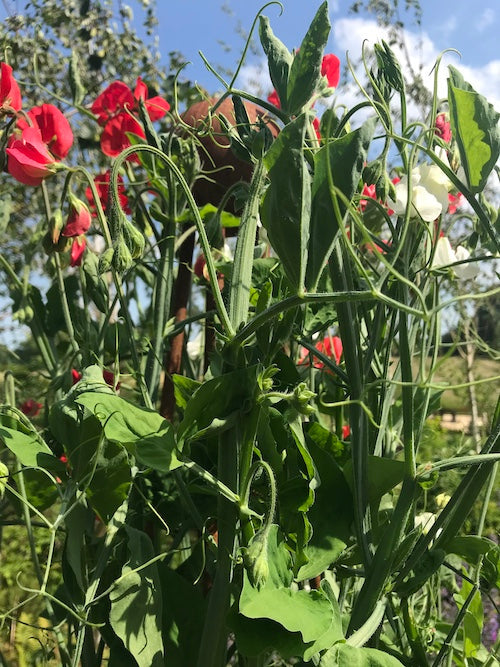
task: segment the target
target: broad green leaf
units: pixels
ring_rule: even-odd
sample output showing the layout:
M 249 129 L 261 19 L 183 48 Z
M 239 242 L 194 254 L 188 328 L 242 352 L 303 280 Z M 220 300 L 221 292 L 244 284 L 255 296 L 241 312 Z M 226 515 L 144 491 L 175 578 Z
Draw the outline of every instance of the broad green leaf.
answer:
M 473 535 L 469 535 L 465 536 L 458 536 L 450 540 L 446 545 L 446 552 L 456 554 L 460 556 L 471 565 L 477 565 L 480 557 L 496 547 L 495 543 L 489 539 Z
M 96 453 L 95 469 L 91 478 L 85 478 L 88 499 L 94 510 L 105 523 L 109 522 L 115 512 L 127 497 L 132 479 L 129 460 L 126 450 L 118 444 L 104 440 L 101 446 Z
M 99 260 L 95 253 L 86 251 L 82 265 L 83 272 L 85 276 L 85 290 L 96 306 L 102 313 L 106 313 L 108 309 L 108 299 L 109 293 L 108 286 L 103 277 L 99 273 L 98 268 Z
M 321 591 L 292 590 L 290 586 L 291 582 L 291 573 L 289 567 L 289 554 L 278 532 L 278 526 L 273 525 L 269 534 L 267 551 L 269 570 L 269 577 L 265 583 L 260 589 L 254 588 L 245 572 L 244 577 L 244 582 L 239 604 L 239 612 L 248 618 L 263 619 L 269 619 L 277 622 L 290 632 L 300 632 L 305 643 L 314 641 L 329 630 L 333 613 L 331 604 L 327 596 Z
M 484 619 L 484 615 L 480 591 L 476 590 L 467 608 L 463 622 L 463 631 L 464 635 L 463 642 L 463 649 L 465 658 L 471 658 L 476 655 L 481 646 L 481 636 Z M 472 584 L 462 579 L 462 586 L 459 594 L 453 596 L 460 610 L 472 590 Z
M 321 68 L 323 53 L 327 42 L 331 27 L 328 14 L 328 2 L 323 2 L 320 6 L 292 62 L 289 75 L 287 88 L 286 107 L 282 101 L 282 105 L 292 115 L 297 115 L 310 100 L 316 89 L 321 76 Z
M 60 469 L 60 463 L 46 444 L 35 432 L 29 433 L 24 433 L 20 431 L 2 426 L 0 426 L 0 440 L 18 459 L 23 466 L 38 466 L 50 469 Z
M 264 16 L 260 16 L 259 35 L 263 49 L 267 57 L 270 77 L 273 84 L 278 94 L 282 108 L 287 108 L 287 87 L 290 68 L 293 60 L 293 56 L 283 43 L 275 36 L 270 26 L 269 19 Z
M 155 411 L 148 408 L 137 406 L 113 393 L 107 394 L 88 392 L 79 395 L 76 399 L 77 403 L 84 406 L 101 424 L 107 439 L 127 448 L 137 459 L 142 464 L 162 472 L 167 472 L 181 465 L 175 454 L 175 440 L 171 424 Z
M 368 456 L 368 498 L 370 503 L 374 503 L 379 502 L 383 495 L 395 487 L 403 480 L 404 472 L 404 462 L 391 459 L 374 456 Z M 343 468 L 344 475 L 351 489 L 353 481 L 352 466 L 352 462 L 350 459 Z
M 483 588 L 500 588 L 500 546 L 496 546 L 488 552 L 483 560 L 481 568 L 481 584 Z
M 327 631 L 322 635 L 311 645 L 306 648 L 304 652 L 304 661 L 310 660 L 312 656 L 326 649 L 330 649 L 335 644 L 344 639 L 344 634 L 342 624 L 342 619 L 339 606 L 329 582 L 325 578 L 321 583 L 321 590 L 329 600 L 332 608 L 332 612 L 330 625 Z
M 233 607 L 228 616 L 228 626 L 234 632 L 239 653 L 245 656 L 254 657 L 266 652 L 275 651 L 284 659 L 303 655 L 307 647 L 314 643 L 304 644 L 300 632 L 289 632 L 277 622 L 266 619 L 251 619 L 239 614 Z
M 498 160 L 500 153 L 500 132 L 499 123 L 500 115 L 488 101 L 468 84 L 456 68 L 449 66 L 450 75 L 448 81 L 450 116 L 453 135 L 457 142 L 462 163 L 470 190 L 475 193 L 481 192 L 484 188 L 488 177 Z
M 315 501 L 308 513 L 308 520 L 312 523 L 313 531 L 311 539 L 304 549 L 308 562 L 299 569 L 297 576 L 298 580 L 310 579 L 325 571 L 339 556 L 345 548 L 351 536 L 351 527 L 353 520 L 353 502 L 351 492 L 345 480 L 342 470 L 328 451 L 319 447 L 311 437 L 319 424 L 313 424 L 308 433 L 309 439 L 309 450 L 313 458 L 320 482 L 319 486 L 315 490 Z
M 165 652 L 168 657 L 167 664 L 171 667 L 183 667 L 196 664 L 206 611 L 207 600 L 203 596 L 201 590 L 162 562 L 158 564 L 158 571 L 162 586 L 163 606 L 162 624 Z
M 177 435 L 179 449 L 182 449 L 183 443 L 190 438 L 195 437 L 197 433 L 209 428 L 212 424 L 216 423 L 218 429 L 222 430 L 224 420 L 230 419 L 234 420 L 245 411 L 249 412 L 257 386 L 256 382 L 258 366 L 251 366 L 216 377 L 203 383 L 192 395 L 186 405 L 183 419 L 179 427 Z
M 264 158 L 265 165 L 268 170 L 270 182 L 261 206 L 261 221 L 266 230 L 271 244 L 281 260 L 286 274 L 295 289 L 299 290 L 303 289 L 306 266 L 311 204 L 311 179 L 303 151 L 305 130 L 308 122 L 306 114 L 302 114 L 286 126 L 278 136 Z
M 356 648 L 344 643 L 338 643 L 321 657 L 319 667 L 400 667 L 404 664 L 394 657 L 376 649 L 364 648 Z
M 331 253 L 337 234 L 340 222 L 336 217 L 333 207 L 328 175 L 329 168 L 334 186 L 350 201 L 357 190 L 375 128 L 377 119 L 373 118 L 366 121 L 360 128 L 328 143 L 314 154 L 314 176 L 312 186 L 311 220 L 306 283 L 307 290 L 315 290 L 320 276 Z M 344 216 L 346 209 L 345 204 L 338 199 L 340 215 Z
M 164 664 L 161 626 L 162 608 L 161 587 L 156 564 L 142 566 L 154 557 L 153 547 L 149 539 L 144 533 L 128 526 L 123 526 L 127 536 L 129 559 L 122 569 L 121 575 L 110 594 L 111 609 L 109 617 L 112 628 L 141 667 L 160 667 Z

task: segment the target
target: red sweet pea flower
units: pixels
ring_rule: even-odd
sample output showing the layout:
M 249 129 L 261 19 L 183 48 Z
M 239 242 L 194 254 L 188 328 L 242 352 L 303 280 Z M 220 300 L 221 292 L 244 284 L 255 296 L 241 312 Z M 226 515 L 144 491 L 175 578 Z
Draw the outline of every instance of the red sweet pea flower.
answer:
M 132 114 L 137 115 L 139 100 L 143 100 L 152 122 L 158 120 L 164 116 L 170 108 L 169 102 L 158 96 L 148 99 L 148 91 L 146 85 L 139 76 L 136 83 L 134 94 L 125 83 L 118 81 L 111 84 L 100 94 L 91 107 L 91 111 L 97 116 L 99 124 L 105 126 L 101 138 L 101 149 L 108 156 L 115 157 L 125 148 L 131 145 L 125 133 L 129 132 L 145 138 L 144 130 Z
M 113 117 L 125 110 L 131 111 L 135 104 L 135 100 L 131 90 L 126 84 L 121 81 L 116 81 L 109 85 L 97 98 L 91 106 L 91 110 L 98 118 L 99 125 L 104 125 Z
M 150 119 L 154 122 L 162 118 L 169 111 L 170 107 L 169 103 L 159 96 L 148 99 L 148 90 L 146 85 L 142 80 L 140 76 L 136 83 L 136 87 L 134 91 L 134 96 L 137 101 L 141 99 L 144 101 Z
M 101 136 L 101 148 L 104 154 L 111 157 L 115 157 L 120 154 L 123 150 L 131 145 L 126 133 L 131 133 L 137 135 L 142 138 L 145 138 L 145 134 L 141 124 L 132 116 L 128 112 L 124 112 L 107 121 Z
M 110 179 L 111 174 L 109 170 L 104 173 L 97 175 L 94 179 L 94 181 L 101 204 L 105 213 L 107 208 L 109 195 Z M 128 205 L 128 199 L 125 193 L 125 188 L 122 176 L 118 174 L 118 186 L 119 202 L 121 207 L 125 213 L 130 214 L 131 212 L 130 208 Z M 91 187 L 86 187 L 85 194 L 89 203 L 91 213 L 94 218 L 97 214 L 97 208 L 93 197 Z
M 315 131 L 318 141 L 321 141 L 320 124 L 320 122 L 318 118 L 316 116 L 313 120 L 313 127 Z
M 25 127 L 20 134 L 16 130 L 9 138 L 8 145 L 6 152 L 8 156 L 7 169 L 10 174 L 17 180 L 22 183 L 27 185 L 38 186 L 47 177 L 54 173 L 55 160 L 48 150 L 46 145 L 43 140 L 39 129 L 35 127 Z
M 38 402 L 33 399 L 29 399 L 20 404 L 19 408 L 26 416 L 31 417 L 36 417 L 40 412 L 43 404 Z
M 344 424 L 342 427 L 342 437 L 345 441 L 346 440 L 350 437 L 350 428 L 349 424 Z
M 84 252 L 86 247 L 86 239 L 83 235 L 79 237 L 75 237 L 72 244 L 70 252 L 70 266 L 75 267 L 80 266 L 82 261 Z
M 38 107 L 33 107 L 27 114 L 33 125 L 40 130 L 42 139 L 49 149 L 52 155 L 60 160 L 65 158 L 69 151 L 73 143 L 73 135 L 70 124 L 64 115 L 58 108 L 51 104 L 44 104 Z M 26 119 L 19 119 L 18 123 L 18 127 L 22 129 L 30 126 Z
M 102 373 L 104 381 L 110 386 L 114 387 L 114 372 L 106 369 L 103 369 Z M 82 377 L 82 373 L 73 368 L 71 371 L 72 379 L 72 383 L 73 385 L 80 381 Z M 117 383 L 116 390 L 120 389 L 120 383 Z
M 340 79 L 340 60 L 335 54 L 327 54 L 322 58 L 321 69 L 321 75 L 327 78 L 328 87 L 336 88 Z M 277 91 L 274 90 L 266 99 L 277 108 L 281 108 L 281 103 Z
M 343 351 L 342 340 L 337 336 L 326 336 L 323 340 L 318 342 L 315 346 L 316 349 L 329 357 L 334 358 L 337 365 L 340 363 Z M 308 364 L 308 360 L 310 353 L 306 348 L 302 348 L 300 354 L 299 365 Z M 314 357 L 313 366 L 315 368 L 320 369 L 324 368 L 324 363 L 318 359 Z
M 281 106 L 280 100 L 276 90 L 272 90 L 274 91 L 266 98 L 272 104 L 279 109 Z
M 22 101 L 19 87 L 12 74 L 12 67 L 5 63 L 1 63 L 0 68 L 0 115 L 11 113 L 14 111 L 19 111 L 22 107 Z
M 455 214 L 458 208 L 462 205 L 463 196 L 460 192 L 455 195 L 451 193 L 448 194 L 448 198 L 449 202 L 448 211 L 449 214 Z
M 82 377 L 82 373 L 73 368 L 71 371 L 72 379 L 72 383 L 73 385 L 80 381 L 80 380 Z
M 441 113 L 436 116 L 435 123 L 435 132 L 437 136 L 441 138 L 444 142 L 449 143 L 452 137 L 450 122 L 448 121 L 445 113 Z
M 69 214 L 65 225 L 61 232 L 61 235 L 67 237 L 76 237 L 85 234 L 89 229 L 91 225 L 91 215 L 89 209 L 82 201 L 72 195 L 70 198 L 71 206 Z
M 327 54 L 322 58 L 321 71 L 321 75 L 326 77 L 328 82 L 328 86 L 332 88 L 337 88 L 340 78 L 340 60 L 336 55 L 332 54 Z

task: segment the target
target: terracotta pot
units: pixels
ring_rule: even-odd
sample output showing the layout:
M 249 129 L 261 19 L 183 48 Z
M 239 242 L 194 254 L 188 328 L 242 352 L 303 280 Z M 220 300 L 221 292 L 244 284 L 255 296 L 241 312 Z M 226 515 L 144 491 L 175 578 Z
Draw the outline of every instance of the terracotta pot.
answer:
M 207 172 L 217 171 L 197 180 L 193 188 L 194 197 L 199 205 L 210 203 L 218 205 L 230 186 L 239 181 L 250 181 L 252 173 L 252 165 L 239 159 L 230 148 L 230 141 L 225 132 L 218 117 L 222 114 L 232 125 L 236 124 L 232 100 L 228 97 L 217 109 L 215 115 L 211 120 L 212 136 L 203 136 L 199 138 L 200 143 L 199 152 L 203 170 Z M 196 103 L 182 114 L 183 121 L 195 129 L 205 128 L 209 114 L 209 109 L 216 103 L 217 98 Z M 265 121 L 274 137 L 279 133 L 279 127 L 266 111 L 249 102 L 244 102 L 250 122 L 256 122 L 260 117 Z M 232 200 L 226 208 L 231 211 L 233 206 Z

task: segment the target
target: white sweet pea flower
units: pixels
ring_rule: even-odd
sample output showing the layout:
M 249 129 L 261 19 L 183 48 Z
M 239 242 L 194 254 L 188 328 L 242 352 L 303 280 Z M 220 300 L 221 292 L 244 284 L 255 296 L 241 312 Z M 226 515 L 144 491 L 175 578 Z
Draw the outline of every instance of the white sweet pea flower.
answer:
M 420 217 L 427 222 L 431 222 L 437 219 L 448 208 L 448 194 L 451 184 L 442 171 L 435 165 L 422 165 L 412 170 L 411 186 L 412 184 L 411 196 L 412 204 L 410 217 Z M 395 201 L 389 200 L 391 207 L 397 215 L 404 215 L 406 211 L 408 202 L 408 178 L 406 174 L 395 186 L 396 197 Z
M 195 338 L 187 342 L 186 347 L 187 353 L 191 361 L 195 361 L 201 357 L 203 350 L 204 336 L 201 330 L 195 337 Z
M 448 238 L 444 236 L 438 239 L 436 246 L 431 268 L 437 269 L 467 260 L 470 256 L 469 251 L 462 246 L 458 246 L 455 252 L 453 249 Z M 461 265 L 457 264 L 452 267 L 457 276 L 462 280 L 473 279 L 478 275 L 479 271 L 476 263 L 469 262 Z

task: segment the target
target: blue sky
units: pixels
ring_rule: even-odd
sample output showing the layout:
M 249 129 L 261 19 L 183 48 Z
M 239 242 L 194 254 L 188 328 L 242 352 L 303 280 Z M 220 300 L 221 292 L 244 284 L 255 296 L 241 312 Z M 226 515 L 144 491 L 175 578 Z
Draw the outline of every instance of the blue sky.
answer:
M 422 28 L 417 27 L 411 14 L 401 13 L 408 32 L 408 44 L 414 66 L 422 62 L 425 71 L 430 68 L 439 52 L 452 46 L 463 54 L 461 60 L 455 55 L 447 61 L 465 69 L 464 74 L 476 88 L 498 106 L 500 98 L 500 57 L 498 45 L 498 36 L 500 32 L 500 19 L 497 0 L 476 0 L 470 3 L 457 0 L 420 0 L 423 11 Z M 238 25 L 248 31 L 256 13 L 264 3 L 259 0 L 226 0 L 227 13 L 221 10 L 222 0 L 186 0 L 176 2 L 157 0 L 157 10 L 160 51 L 166 55 L 169 51 L 178 50 L 192 63 L 186 72 L 188 76 L 211 90 L 218 89 L 218 83 L 205 69 L 198 54 L 200 49 L 213 65 L 234 66 L 242 46 L 242 40 L 235 31 Z M 352 0 L 330 0 L 330 15 L 333 28 L 327 50 L 337 53 L 344 63 L 346 50 L 354 57 L 359 55 L 363 39 L 376 40 L 376 24 L 371 15 L 353 15 L 348 12 Z M 320 2 L 309 2 L 302 0 L 283 0 L 284 10 L 281 16 L 278 5 L 269 6 L 264 13 L 270 17 L 273 30 L 289 48 L 298 46 Z M 248 66 L 263 67 L 259 57 L 251 54 L 247 61 Z M 232 50 L 226 53 L 220 39 L 232 46 Z

